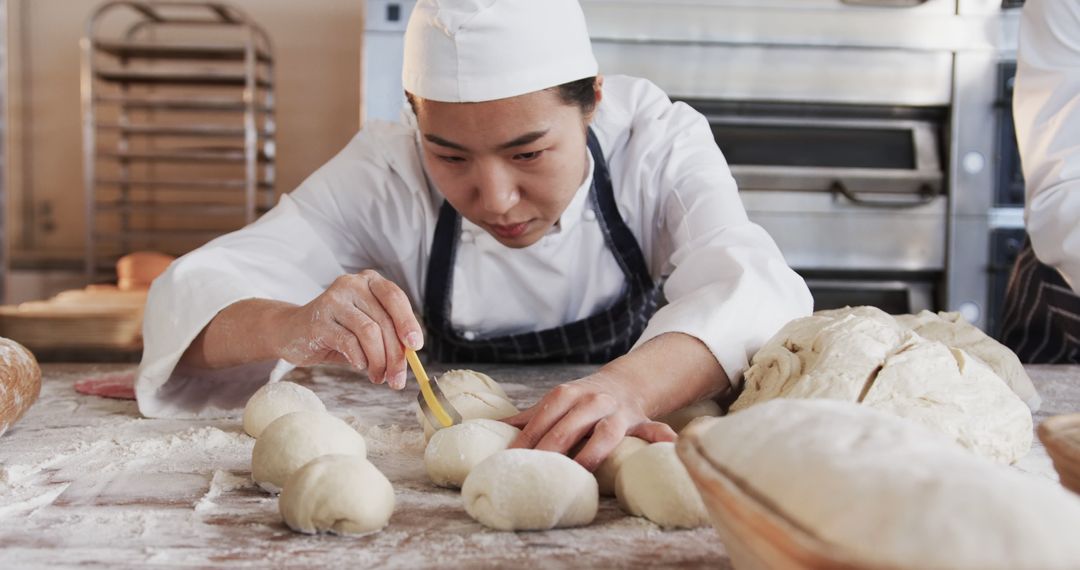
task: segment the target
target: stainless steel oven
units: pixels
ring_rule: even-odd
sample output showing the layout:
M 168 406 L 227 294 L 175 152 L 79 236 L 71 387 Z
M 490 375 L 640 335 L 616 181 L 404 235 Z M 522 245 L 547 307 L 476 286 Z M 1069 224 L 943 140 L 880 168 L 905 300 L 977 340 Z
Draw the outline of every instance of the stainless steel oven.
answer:
M 908 312 L 934 308 L 945 266 L 947 203 L 942 146 L 947 115 L 944 109 L 852 104 L 776 103 L 695 99 L 685 101 L 705 114 L 736 179 L 749 216 L 773 235 L 789 263 L 807 278 L 818 309 L 860 304 L 874 305 L 893 312 Z
M 995 187 L 1009 155 L 1008 137 L 998 136 L 999 127 L 1007 124 L 1000 89 L 1001 66 L 1014 58 L 1019 14 L 996 0 L 709 0 L 682 2 L 585 0 L 584 4 L 602 70 L 649 77 L 675 98 L 687 101 L 709 116 L 719 145 L 731 164 L 749 214 L 772 233 L 791 264 L 809 280 L 818 308 L 847 304 L 875 304 L 895 313 L 927 308 L 957 310 L 977 326 L 988 327 L 993 294 L 990 232 L 997 227 L 1016 228 L 1016 206 L 994 205 Z
M 929 116 L 917 119 L 902 108 L 865 108 L 858 106 L 802 106 L 794 113 L 782 106 L 740 105 L 738 114 L 717 114 L 710 104 L 698 104 L 710 118 L 717 141 L 731 165 L 750 217 L 770 231 L 791 265 L 806 276 L 819 309 L 848 304 L 870 304 L 901 313 L 933 308 L 945 262 L 947 202 L 941 158 L 941 113 L 924 113 Z

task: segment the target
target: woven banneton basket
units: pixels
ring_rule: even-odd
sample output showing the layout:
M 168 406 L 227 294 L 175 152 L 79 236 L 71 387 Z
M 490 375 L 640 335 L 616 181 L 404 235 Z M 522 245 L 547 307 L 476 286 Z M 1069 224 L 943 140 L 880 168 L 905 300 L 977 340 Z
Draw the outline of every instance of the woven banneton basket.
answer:
M 781 513 L 726 470 L 710 461 L 701 451 L 697 437 L 705 429 L 691 429 L 681 435 L 677 447 L 678 454 L 700 493 L 714 527 L 723 542 L 735 568 L 745 570 L 888 570 L 885 566 L 863 562 L 836 546 L 820 539 Z
M 1059 475 L 1062 485 L 1074 492 L 1080 494 L 1080 414 L 1070 414 L 1051 417 L 1040 424 L 1037 431 L 1039 438 L 1046 448 L 1055 468 Z

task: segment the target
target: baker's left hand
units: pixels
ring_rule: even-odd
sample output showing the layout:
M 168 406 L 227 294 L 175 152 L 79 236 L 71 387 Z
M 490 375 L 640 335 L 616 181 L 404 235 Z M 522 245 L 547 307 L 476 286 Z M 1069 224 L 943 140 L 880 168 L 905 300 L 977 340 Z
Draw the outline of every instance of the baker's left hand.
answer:
M 644 410 L 643 402 L 612 372 L 602 369 L 596 373 L 578 380 L 557 386 L 532 407 L 504 421 L 522 429 L 522 433 L 511 444 L 510 448 L 532 448 L 566 454 L 585 438 L 589 437 L 573 459 L 590 471 L 594 471 L 626 435 L 631 435 L 650 442 L 674 441 L 677 436 L 670 426 L 649 419 Z

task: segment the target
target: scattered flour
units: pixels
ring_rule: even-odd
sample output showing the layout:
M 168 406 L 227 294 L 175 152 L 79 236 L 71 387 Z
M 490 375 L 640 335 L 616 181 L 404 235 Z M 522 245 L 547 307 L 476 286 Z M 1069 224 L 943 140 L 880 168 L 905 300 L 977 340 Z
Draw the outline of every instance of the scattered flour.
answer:
M 217 420 L 152 420 L 140 418 L 134 402 L 76 394 L 73 383 L 89 374 L 119 371 L 118 367 L 48 365 L 40 401 L 0 441 L 0 568 L 80 565 L 109 567 L 153 565 L 264 567 L 285 566 L 421 568 L 525 565 L 551 567 L 704 566 L 730 568 L 713 529 L 667 532 L 646 521 L 624 515 L 612 499 L 602 499 L 595 523 L 583 528 L 534 533 L 488 532 L 466 515 L 459 493 L 431 485 L 423 464 L 424 439 L 413 414 L 415 391 L 393 392 L 339 368 L 295 371 L 290 378 L 315 390 L 331 412 L 358 429 L 368 443 L 370 460 L 394 483 L 397 507 L 385 531 L 360 538 L 296 535 L 282 523 L 276 500 L 249 483 L 252 440 L 242 433 L 240 416 Z M 590 368 L 515 368 L 515 382 L 502 384 L 522 408 L 558 382 L 581 375 Z M 498 367 L 485 371 L 499 379 Z

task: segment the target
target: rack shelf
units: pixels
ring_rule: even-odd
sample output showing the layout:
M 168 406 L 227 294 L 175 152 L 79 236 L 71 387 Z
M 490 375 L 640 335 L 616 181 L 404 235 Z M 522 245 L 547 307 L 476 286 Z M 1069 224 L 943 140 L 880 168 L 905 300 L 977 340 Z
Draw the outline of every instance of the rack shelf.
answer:
M 84 177 L 87 225 L 85 267 L 91 281 L 101 280 L 110 261 L 132 251 L 148 248 L 180 255 L 212 238 L 250 222 L 267 211 L 275 196 L 274 57 L 268 34 L 250 18 L 229 4 L 217 1 L 115 0 L 102 4 L 87 21 L 82 44 L 83 55 L 82 74 Z
M 169 69 L 153 70 L 102 69 L 97 71 L 95 75 L 98 79 L 111 82 L 125 84 L 190 86 L 211 87 L 244 87 L 249 79 L 243 72 Z M 251 79 L 256 86 L 263 88 L 271 87 L 273 83 L 261 78 Z
M 110 95 L 104 95 L 96 98 L 94 102 L 97 105 L 113 104 L 125 107 L 130 110 L 188 111 L 195 112 L 246 112 L 253 108 L 256 113 L 273 113 L 273 107 L 269 103 L 250 106 L 241 99 L 200 96 L 188 96 L 181 98 L 154 96 L 135 97 Z
M 135 152 L 129 151 L 107 152 L 100 152 L 96 155 L 100 158 L 107 158 L 125 162 L 151 162 L 198 163 L 202 164 L 211 163 L 233 163 L 242 164 L 249 160 L 243 149 L 191 150 L 177 149 L 169 151 L 155 151 Z M 256 161 L 260 163 L 266 163 L 272 160 L 267 154 L 259 152 L 256 156 Z
M 112 123 L 100 123 L 95 126 L 100 131 L 116 131 L 128 136 L 151 136 L 209 138 L 213 137 L 232 138 L 243 138 L 248 132 L 242 127 L 237 127 L 222 125 L 176 125 L 162 126 L 150 124 L 146 125 L 124 125 Z M 271 134 L 267 131 L 259 131 L 260 136 L 267 137 Z
M 243 61 L 247 55 L 246 49 L 242 46 L 226 44 L 210 45 L 174 44 L 162 44 L 150 42 L 130 41 L 98 41 L 97 49 L 118 58 L 171 60 L 190 61 Z M 266 52 L 260 50 L 255 52 L 255 56 L 260 62 L 271 63 L 273 58 Z

